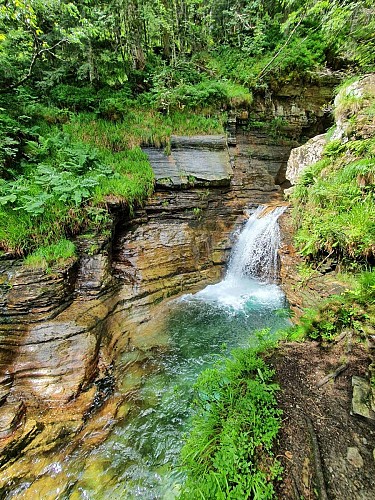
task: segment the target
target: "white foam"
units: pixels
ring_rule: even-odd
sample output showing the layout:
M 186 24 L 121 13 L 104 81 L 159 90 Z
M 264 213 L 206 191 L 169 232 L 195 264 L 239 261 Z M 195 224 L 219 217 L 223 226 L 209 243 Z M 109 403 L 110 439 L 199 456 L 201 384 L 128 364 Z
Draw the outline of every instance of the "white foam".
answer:
M 265 207 L 261 205 L 249 218 L 232 251 L 226 276 L 224 280 L 217 284 L 208 286 L 200 292 L 183 296 L 180 300 L 187 301 L 203 301 L 234 311 L 244 310 L 245 306 L 250 308 L 252 304 L 260 304 L 274 308 L 283 307 L 284 296 L 279 287 L 271 282 L 277 277 L 277 252 L 280 242 L 280 237 L 277 219 L 286 208 L 278 207 L 263 217 L 259 218 Z

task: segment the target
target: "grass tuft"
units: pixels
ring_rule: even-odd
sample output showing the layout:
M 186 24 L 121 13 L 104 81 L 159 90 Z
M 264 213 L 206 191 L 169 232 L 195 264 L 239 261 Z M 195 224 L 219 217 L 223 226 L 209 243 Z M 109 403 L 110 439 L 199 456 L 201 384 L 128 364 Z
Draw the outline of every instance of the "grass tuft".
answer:
M 45 270 L 49 270 L 51 266 L 56 265 L 60 266 L 72 262 L 76 256 L 76 251 L 74 243 L 66 239 L 62 239 L 56 243 L 46 246 L 40 247 L 35 251 L 27 256 L 24 260 L 25 266 L 33 268 L 40 268 Z

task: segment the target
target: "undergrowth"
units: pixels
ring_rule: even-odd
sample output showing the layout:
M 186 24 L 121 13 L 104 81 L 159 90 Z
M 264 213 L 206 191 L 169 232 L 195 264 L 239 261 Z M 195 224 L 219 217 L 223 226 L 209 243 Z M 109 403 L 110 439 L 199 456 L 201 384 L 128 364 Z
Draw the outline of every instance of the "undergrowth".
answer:
M 374 118 L 365 111 L 373 104 L 374 96 L 363 99 L 354 96 L 352 100 L 346 95 L 338 100 L 337 114 L 351 121 L 345 131 L 344 139 L 329 139 L 324 151 L 323 159 L 305 170 L 293 194 L 294 212 L 297 227 L 296 244 L 301 254 L 309 260 L 318 262 L 328 255 L 344 266 L 355 265 L 364 268 L 371 266 L 375 260 L 375 138 L 367 133 Z M 360 109 L 362 117 L 359 124 L 357 116 Z
M 236 499 L 253 498 L 272 499 L 274 494 L 273 482 L 281 475 L 281 467 L 272 450 L 281 422 L 281 410 L 277 409 L 275 395 L 278 387 L 273 381 L 274 372 L 266 364 L 259 354 L 266 346 L 256 348 L 238 349 L 232 352 L 232 357 L 224 361 L 215 368 L 206 370 L 200 375 L 195 387 L 196 398 L 195 403 L 196 413 L 193 419 L 192 430 L 182 450 L 182 460 L 187 479 L 180 496 L 181 499 Z
M 296 325 L 287 331 L 287 337 L 291 340 L 295 340 L 307 338 L 321 342 L 326 343 L 332 342 L 335 338 L 343 332 L 348 332 L 360 339 L 366 339 L 368 335 L 375 335 L 375 270 L 362 272 L 356 276 L 356 284 L 351 290 L 346 290 L 343 294 L 330 297 L 322 301 L 318 307 L 314 308 L 306 309 Z
M 39 247 L 37 250 L 27 256 L 24 261 L 25 266 L 33 268 L 40 268 L 48 271 L 52 266 L 56 265 L 60 266 L 74 260 L 76 256 L 76 249 L 74 243 L 68 240 L 63 239 L 52 245 Z
M 153 175 L 146 156 L 139 148 L 118 152 L 108 148 L 94 149 L 87 143 L 80 141 L 53 125 L 49 129 L 49 133 L 24 141 L 24 157 L 19 164 L 17 174 L 8 179 L 0 179 L 0 248 L 14 255 L 21 256 L 33 251 L 40 246 L 56 244 L 61 239 L 68 239 L 84 230 L 106 231 L 110 223 L 110 216 L 106 208 L 109 202 L 115 201 L 130 208 L 141 203 L 151 193 L 153 186 Z

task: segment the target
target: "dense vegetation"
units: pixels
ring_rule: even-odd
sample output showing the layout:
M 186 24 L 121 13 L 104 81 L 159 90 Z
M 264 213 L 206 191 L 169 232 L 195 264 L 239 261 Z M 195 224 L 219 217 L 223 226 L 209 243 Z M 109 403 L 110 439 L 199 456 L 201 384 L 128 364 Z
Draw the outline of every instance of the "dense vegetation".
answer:
M 278 85 L 280 81 L 308 78 L 310 72 L 327 68 L 363 74 L 375 69 L 375 18 L 372 0 L 346 1 L 302 0 L 144 0 L 5 0 L 0 6 L 0 251 L 8 256 L 24 256 L 28 265 L 48 267 L 60 259 L 70 260 L 75 256 L 74 236 L 84 233 L 108 233 L 111 229 L 111 206 L 124 205 L 130 211 L 145 200 L 153 188 L 152 172 L 140 145 L 151 144 L 168 148 L 171 134 L 222 133 L 227 113 L 234 108 L 250 106 L 253 92 Z M 364 334 L 373 327 L 374 289 L 374 168 L 375 148 L 374 137 L 358 137 L 354 134 L 349 141 L 330 140 L 322 161 L 308 169 L 295 192 L 297 243 L 308 263 L 307 272 L 312 274 L 327 257 L 346 270 L 356 271 L 358 286 L 304 317 L 299 332 L 327 341 L 347 326 Z M 190 498 L 272 498 L 273 487 L 270 481 L 279 474 L 279 466 L 272 456 L 272 444 L 281 418 L 275 407 L 275 385 L 271 383 L 272 373 L 254 351 L 238 351 L 226 365 L 203 374 L 197 385 L 197 414 L 192 433 L 183 452 L 189 476 L 182 497 Z M 347 116 L 356 131 L 355 115 L 361 109 L 373 118 L 374 105 L 349 96 L 336 106 L 336 116 Z
M 348 280 L 349 291 L 341 296 L 330 299 L 316 311 L 308 311 L 302 321 L 302 325 L 297 329 L 312 338 L 326 341 L 330 341 L 345 329 L 364 337 L 375 332 L 375 312 L 374 307 L 375 273 L 373 269 L 375 261 L 375 155 L 374 118 L 375 90 L 372 77 L 360 79 L 356 78 L 346 81 L 339 89 L 335 101 L 334 112 L 336 124 L 326 135 L 327 140 L 322 159 L 305 170 L 302 175 L 292 197 L 296 227 L 296 244 L 305 261 L 302 271 L 306 280 L 318 273 L 321 267 L 328 262 L 331 269 L 347 274 L 340 278 Z
M 281 411 L 277 409 L 275 396 L 278 386 L 272 382 L 273 372 L 259 355 L 260 350 L 264 354 L 268 343 L 262 343 L 260 347 L 234 350 L 231 358 L 224 361 L 214 369 L 207 369 L 200 376 L 195 387 L 197 397 L 195 402 L 196 412 L 193 422 L 193 429 L 182 451 L 182 458 L 188 477 L 179 498 L 186 499 L 214 498 L 219 499 L 242 499 L 247 498 L 272 499 L 274 493 L 273 482 L 280 474 L 282 468 L 272 452 L 275 438 L 281 424 Z
M 108 228 L 108 200 L 112 199 L 131 207 L 142 202 L 152 190 L 152 173 L 140 150 L 129 151 L 143 144 L 168 145 L 171 133 L 222 132 L 226 109 L 251 104 L 253 88 L 269 86 L 274 81 L 328 65 L 334 68 L 355 67 L 364 72 L 374 65 L 374 20 L 372 3 L 367 1 L 304 2 L 289 0 L 275 2 L 240 0 L 229 2 L 222 0 L 161 0 L 141 2 L 137 0 L 75 1 L 6 0 L 0 7 L 0 203 L 0 249 L 8 254 L 23 256 L 42 245 L 56 244 L 83 231 L 102 231 Z
M 356 95 L 356 82 L 348 81 L 339 91 L 334 111 L 337 124 L 328 133 L 322 160 L 305 170 L 293 195 L 295 215 L 299 229 L 296 240 L 302 255 L 311 260 L 327 259 L 327 256 L 344 266 L 359 267 L 371 266 L 375 260 L 375 137 L 372 131 L 375 113 L 375 92 L 366 93 L 366 88 L 361 95 Z

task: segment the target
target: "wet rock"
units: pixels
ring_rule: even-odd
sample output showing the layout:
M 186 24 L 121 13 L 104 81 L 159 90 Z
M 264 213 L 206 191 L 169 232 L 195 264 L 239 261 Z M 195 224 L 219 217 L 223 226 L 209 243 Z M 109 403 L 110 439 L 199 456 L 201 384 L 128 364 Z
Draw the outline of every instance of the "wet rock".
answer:
M 91 256 L 83 255 L 81 258 L 75 291 L 75 295 L 85 300 L 97 297 L 106 292 L 113 284 L 113 277 L 111 273 L 111 267 L 108 255 L 100 254 Z
M 354 447 L 348 447 L 347 451 L 347 455 L 346 457 L 349 462 L 355 467 L 359 469 L 363 467 L 364 463 L 363 459 L 359 452 L 358 448 Z
M 29 322 L 51 318 L 55 316 L 70 304 L 73 298 L 73 294 L 76 274 L 76 263 L 71 263 L 67 267 L 60 269 L 55 269 L 49 272 L 42 269 L 37 269 L 27 268 L 18 263 L 12 262 L 8 263 L 5 261 L 0 264 L 0 273 L 3 278 L 8 277 L 5 285 L 3 284 L 0 302 L 0 323 L 12 323 L 19 320 Z
M 0 378 L 0 405 L 5 401 L 7 397 L 10 392 L 13 381 L 13 377 L 12 377 L 7 373 L 5 372 Z
M 370 405 L 370 394 L 371 390 L 370 385 L 368 381 L 362 378 L 357 376 L 353 376 L 352 379 L 353 394 L 352 401 L 352 414 L 358 415 L 375 421 L 375 414 Z
M 0 439 L 2 439 L 10 436 L 19 424 L 21 420 L 25 413 L 25 405 L 19 401 L 11 403 L 6 402 L 0 406 Z

